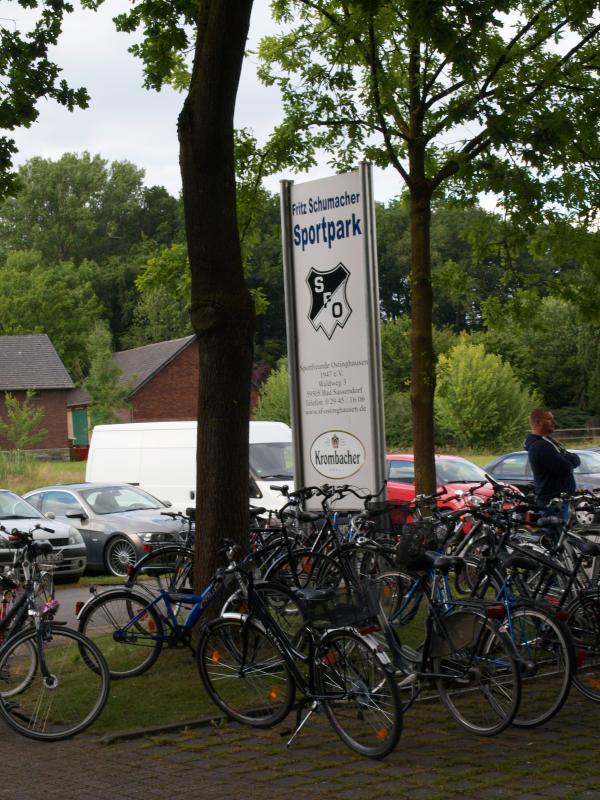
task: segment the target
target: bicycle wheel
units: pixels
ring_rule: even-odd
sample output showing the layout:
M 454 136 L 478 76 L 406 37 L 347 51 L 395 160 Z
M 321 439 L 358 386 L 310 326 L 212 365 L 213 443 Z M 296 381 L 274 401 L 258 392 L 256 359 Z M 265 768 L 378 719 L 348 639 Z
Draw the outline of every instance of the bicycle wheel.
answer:
M 469 611 L 461 610 L 447 614 L 436 621 L 430 647 L 436 683 L 440 696 L 453 718 L 465 729 L 481 735 L 494 735 L 505 729 L 513 720 L 518 710 L 521 691 L 520 670 L 513 643 L 493 623 L 482 615 Z
M 0 673 L 0 691 L 3 697 L 8 698 L 19 693 L 27 688 L 33 679 L 37 668 L 37 650 L 35 646 L 35 642 L 31 640 L 27 640 L 22 646 L 20 653 L 19 667 L 13 667 L 13 660 L 14 656 L 8 657 Z M 10 681 L 10 689 L 7 682 L 5 685 L 4 681 Z
M 496 576 L 489 576 L 485 574 L 486 564 L 484 556 L 490 549 L 493 533 L 484 529 L 480 531 L 457 549 L 457 553 L 466 560 L 463 569 L 454 571 L 454 588 L 460 595 L 468 595 L 474 593 L 479 597 L 484 596 L 489 588 L 496 588 Z
M 253 588 L 264 604 L 269 614 L 273 618 L 292 646 L 303 648 L 306 630 L 303 612 L 291 589 L 283 585 L 272 582 L 262 581 L 256 581 Z M 227 613 L 233 613 L 246 614 L 248 610 L 246 597 L 242 590 L 238 590 L 226 600 L 221 610 L 221 616 Z
M 574 655 L 573 642 L 567 627 L 550 612 L 542 607 L 520 606 L 511 611 L 510 624 L 511 636 L 524 666 L 521 673 L 522 692 L 518 711 L 512 724 L 523 727 L 536 727 L 550 720 L 562 707 L 569 693 L 574 670 Z
M 164 628 L 160 616 L 154 607 L 148 605 L 148 599 L 144 596 L 125 589 L 101 594 L 82 611 L 79 621 L 78 630 L 93 640 L 102 653 L 107 662 L 111 678 L 118 679 L 139 675 L 148 670 L 156 661 L 161 651 L 164 638 Z
M 395 569 L 379 574 L 374 580 L 380 588 L 379 597 L 382 609 L 389 622 L 395 625 L 405 625 L 413 620 L 418 611 L 422 595 L 415 587 L 416 576 Z
M 273 726 L 285 718 L 293 705 L 295 694 L 295 684 L 283 654 L 258 624 L 240 617 L 218 619 L 208 624 L 202 633 L 198 644 L 197 661 L 201 679 L 211 699 L 228 717 L 242 723 L 261 728 Z
M 162 590 L 169 592 L 175 592 L 193 589 L 193 549 L 179 545 L 170 545 L 157 548 L 148 553 L 139 560 L 132 569 L 127 584 L 128 588 L 134 588 L 146 591 L 154 596 Z
M 600 600 L 595 590 L 588 594 L 584 594 L 568 607 L 569 615 L 567 623 L 573 638 L 575 650 L 576 670 L 573 676 L 573 684 L 580 693 L 596 702 L 600 702 Z
M 359 754 L 374 758 L 383 758 L 395 748 L 402 730 L 402 710 L 398 690 L 391 669 L 373 645 L 356 631 L 347 629 L 328 632 L 319 643 L 319 656 L 316 673 L 318 690 L 323 697 L 323 704 L 330 723 L 337 734 L 347 746 Z
M 79 632 L 60 626 L 43 624 L 40 630 L 30 628 L 18 634 L 0 648 L 0 715 L 11 728 L 22 735 L 39 740 L 57 740 L 73 736 L 91 725 L 101 712 L 108 697 L 109 677 L 107 666 L 98 648 Z
M 303 589 L 326 588 L 339 590 L 353 581 L 351 577 L 347 575 L 339 563 L 330 556 L 305 549 L 294 551 L 291 556 L 285 555 L 273 564 L 267 571 L 265 575 L 266 581 L 282 584 L 290 589 L 297 588 Z

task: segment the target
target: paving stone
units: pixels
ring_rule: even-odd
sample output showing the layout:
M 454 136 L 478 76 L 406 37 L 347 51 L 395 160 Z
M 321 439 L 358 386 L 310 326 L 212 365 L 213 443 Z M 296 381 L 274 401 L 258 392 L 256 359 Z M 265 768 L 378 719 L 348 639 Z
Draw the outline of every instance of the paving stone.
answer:
M 29 800 L 38 793 L 42 774 L 45 800 L 97 800 L 101 797 L 121 797 L 126 800 L 164 800 L 166 790 L 170 800 L 188 800 L 194 788 L 200 796 L 217 796 L 222 800 L 287 800 L 296 795 L 308 800 L 342 796 L 348 800 L 480 800 L 550 800 L 600 800 L 600 768 L 597 764 L 598 707 L 573 693 L 562 714 L 550 724 L 535 730 L 509 729 L 496 738 L 474 737 L 453 723 L 440 704 L 423 704 L 406 715 L 404 731 L 396 751 L 380 762 L 362 758 L 347 749 L 322 717 L 311 722 L 289 750 L 278 729 L 258 731 L 232 724 L 104 745 L 91 733 L 69 741 L 46 744 L 23 739 L 0 724 L 4 763 L 11 766 L 6 772 L 10 800 Z

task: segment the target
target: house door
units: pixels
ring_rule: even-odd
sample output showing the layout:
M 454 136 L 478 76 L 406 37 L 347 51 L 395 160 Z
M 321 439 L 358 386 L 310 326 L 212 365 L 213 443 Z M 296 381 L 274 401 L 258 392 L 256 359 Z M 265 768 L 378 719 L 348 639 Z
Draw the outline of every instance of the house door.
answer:
M 74 443 L 75 446 L 89 445 L 87 409 L 83 408 L 81 409 L 73 409 L 72 414 L 72 419 Z

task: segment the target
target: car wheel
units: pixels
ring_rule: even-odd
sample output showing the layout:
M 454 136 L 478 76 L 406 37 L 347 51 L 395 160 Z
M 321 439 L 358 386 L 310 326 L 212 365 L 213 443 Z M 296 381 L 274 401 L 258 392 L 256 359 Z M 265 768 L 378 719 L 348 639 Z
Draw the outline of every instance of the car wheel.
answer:
M 109 541 L 105 551 L 105 565 L 108 574 L 120 577 L 127 577 L 127 571 L 129 566 L 134 564 L 138 558 L 134 547 L 129 540 L 124 537 L 115 537 Z

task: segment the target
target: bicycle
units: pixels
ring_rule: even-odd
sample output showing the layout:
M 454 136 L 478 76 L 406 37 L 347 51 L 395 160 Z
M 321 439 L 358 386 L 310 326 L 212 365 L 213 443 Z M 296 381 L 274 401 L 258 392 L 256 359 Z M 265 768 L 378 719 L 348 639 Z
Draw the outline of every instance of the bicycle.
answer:
M 400 674 L 399 687 L 409 695 L 403 709 L 408 709 L 427 687 L 433 684 L 452 717 L 463 727 L 471 732 L 488 736 L 500 733 L 512 722 L 518 712 L 521 695 L 521 660 L 512 641 L 503 628 L 504 608 L 501 604 L 472 599 L 453 599 L 447 591 L 449 571 L 465 567 L 462 558 L 440 555 L 436 552 L 426 551 L 417 565 L 402 563 L 403 567 L 424 572 L 412 584 L 411 590 L 416 596 L 416 608 L 425 598 L 425 637 L 417 649 L 404 644 L 384 612 L 379 615 L 379 626 L 393 664 Z M 383 574 L 376 579 L 383 587 L 387 584 L 390 574 Z
M 59 604 L 52 599 L 39 606 L 37 588 L 40 575 L 39 560 L 52 553 L 51 543 L 34 541 L 33 532 L 43 527 L 37 526 L 29 532 L 14 530 L 9 534 L 18 549 L 19 565 L 25 575 L 24 592 L 17 599 L 2 623 L 4 631 L 12 624 L 9 637 L 0 648 L 0 716 L 15 731 L 30 738 L 47 741 L 60 740 L 80 733 L 97 719 L 108 699 L 109 677 L 107 665 L 97 647 L 81 634 L 53 621 Z M 25 626 L 25 620 L 30 618 L 34 624 Z M 8 533 L 1 525 L 0 531 Z
M 359 754 L 381 759 L 394 749 L 402 731 L 402 707 L 389 658 L 381 652 L 377 640 L 360 632 L 359 628 L 370 622 L 375 611 L 373 602 L 360 598 L 354 603 L 336 603 L 336 589 L 305 589 L 277 587 L 278 591 L 300 606 L 304 619 L 303 634 L 304 650 L 297 649 L 273 617 L 260 591 L 256 591 L 252 572 L 245 575 L 247 610 L 242 614 L 227 613 L 204 628 L 198 644 L 197 659 L 201 678 L 210 697 L 231 719 L 256 727 L 270 727 L 282 721 L 293 707 L 296 689 L 302 693 L 294 731 L 288 742 L 289 747 L 315 710 L 323 708 L 336 733 L 346 745 Z M 302 711 L 308 707 L 308 712 L 302 719 Z
M 164 646 L 171 648 L 187 648 L 194 652 L 192 637 L 197 623 L 210 605 L 223 591 L 227 583 L 235 573 L 236 545 L 225 539 L 222 552 L 226 554 L 230 566 L 218 569 L 206 588 L 202 592 L 160 590 L 150 595 L 135 589 L 121 588 L 109 589 L 91 598 L 78 613 L 78 630 L 92 639 L 105 656 L 112 679 L 123 679 L 143 674 L 156 662 Z M 287 597 L 276 596 L 268 585 L 263 590 L 274 612 L 280 615 L 282 624 L 291 639 L 295 635 L 298 617 L 297 609 L 290 609 Z

